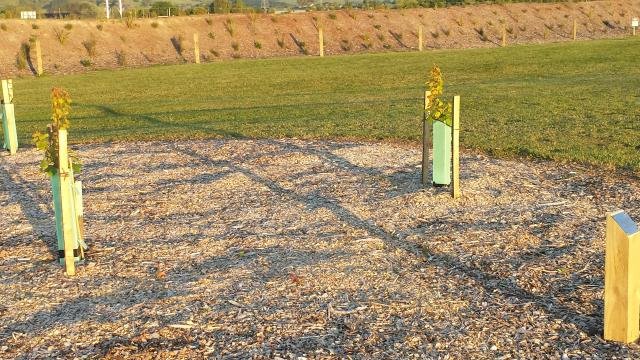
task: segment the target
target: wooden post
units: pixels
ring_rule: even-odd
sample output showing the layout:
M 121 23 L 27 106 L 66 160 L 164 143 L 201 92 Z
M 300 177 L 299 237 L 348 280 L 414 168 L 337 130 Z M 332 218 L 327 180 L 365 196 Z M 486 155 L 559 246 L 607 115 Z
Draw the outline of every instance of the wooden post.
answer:
M 506 46 L 506 27 L 504 24 L 502 27 L 502 35 L 501 46 L 504 47 Z
M 12 81 L 13 80 L 10 79 L 6 80 L 2 80 L 2 85 L 3 103 L 5 104 L 9 104 L 13 103 L 13 88 Z
M 418 31 L 418 43 L 419 41 L 418 47 L 419 51 L 423 51 L 423 29 L 422 25 L 420 25 Z
M 35 43 L 36 51 L 36 62 L 37 66 L 36 68 L 37 74 L 38 76 L 42 76 L 43 72 L 43 64 L 41 48 L 40 41 L 36 39 Z
M 421 176 L 421 180 L 423 185 L 427 185 L 429 182 L 429 156 L 431 145 L 431 139 L 430 130 L 431 124 L 428 120 L 429 116 L 428 112 L 430 91 L 426 90 L 424 94 L 423 124 L 423 140 Z
M 572 39 L 575 41 L 577 38 L 577 22 L 574 18 L 573 22 L 572 35 Z
M 628 343 L 637 341 L 640 334 L 640 260 L 640 232 L 637 226 L 625 212 L 621 210 L 607 215 L 606 226 L 605 279 L 604 306 L 604 339 Z
M 323 28 L 321 27 L 320 26 L 318 30 L 319 44 L 319 55 L 320 57 L 324 57 L 324 45 L 323 32 Z
M 73 212 L 73 200 L 72 187 L 70 183 L 72 181 L 69 164 L 67 144 L 67 130 L 58 130 L 58 157 L 59 163 L 60 191 L 63 233 L 64 241 L 64 259 L 67 275 L 71 276 L 75 275 L 75 265 L 74 248 L 75 246 Z
M 193 35 L 194 47 L 194 54 L 195 62 L 196 64 L 200 64 L 200 55 L 199 42 L 198 33 L 194 33 Z
M 451 192 L 454 199 L 461 197 L 460 182 L 460 164 L 459 143 L 460 121 L 460 96 L 454 96 L 453 103 L 452 132 L 452 183 Z

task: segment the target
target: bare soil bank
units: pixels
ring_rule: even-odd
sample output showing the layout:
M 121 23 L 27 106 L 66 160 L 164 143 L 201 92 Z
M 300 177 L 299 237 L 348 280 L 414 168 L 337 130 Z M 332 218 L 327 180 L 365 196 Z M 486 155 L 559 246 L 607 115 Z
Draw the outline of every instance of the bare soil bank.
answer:
M 380 10 L 351 10 L 273 15 L 261 14 L 257 15 L 239 14 L 149 19 L 136 20 L 133 24 L 118 20 L 104 21 L 82 21 L 40 20 L 34 21 L 8 20 L 2 21 L 0 56 L 0 77 L 33 74 L 36 60 L 33 39 L 38 38 L 41 43 L 45 73 L 52 74 L 74 73 L 87 70 L 186 62 L 194 62 L 194 34 L 198 33 L 202 62 L 244 58 L 260 58 L 307 55 L 316 57 L 319 52 L 318 27 L 324 27 L 325 55 L 367 52 L 418 50 L 419 27 L 423 26 L 423 44 L 425 50 L 447 48 L 500 47 L 504 32 L 507 44 L 516 44 L 567 41 L 572 39 L 573 25 L 575 21 L 578 40 L 619 37 L 630 34 L 631 17 L 640 15 L 640 1 L 635 0 L 545 4 L 480 5 L 437 9 Z M 31 49 L 25 69 L 19 69 L 17 62 L 21 47 L 31 44 Z M 67 38 L 61 43 L 59 36 Z M 89 54 L 92 47 L 94 54 Z

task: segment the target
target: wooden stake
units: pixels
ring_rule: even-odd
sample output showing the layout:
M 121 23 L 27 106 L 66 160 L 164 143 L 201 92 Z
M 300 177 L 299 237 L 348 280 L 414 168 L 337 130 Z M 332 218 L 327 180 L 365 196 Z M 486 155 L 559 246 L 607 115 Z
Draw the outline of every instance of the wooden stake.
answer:
M 573 22 L 572 35 L 573 40 L 575 41 L 577 38 L 577 22 L 574 18 Z
M 501 46 L 504 47 L 506 46 L 506 28 L 504 24 L 502 27 L 502 35 Z
M 67 144 L 67 130 L 58 130 L 58 154 L 60 182 L 60 192 L 62 216 L 62 220 L 64 243 L 64 258 L 67 275 L 71 276 L 75 275 L 75 265 L 74 248 L 75 246 L 73 212 L 73 197 L 70 171 Z
M 459 176 L 460 168 L 459 141 L 460 123 L 460 96 L 454 96 L 453 103 L 452 132 L 452 188 L 451 186 L 452 197 L 455 199 L 461 197 L 460 182 L 460 174 Z
M 320 57 L 324 57 L 324 44 L 323 33 L 323 29 L 321 26 L 318 30 L 319 43 L 319 47 Z
M 36 62 L 37 66 L 36 70 L 38 76 L 42 76 L 43 72 L 43 63 L 41 49 L 40 41 L 36 39 L 35 43 L 36 51 Z
M 193 35 L 194 47 L 194 54 L 195 62 L 196 64 L 200 64 L 200 57 L 199 40 L 198 33 L 194 33 Z
M 2 80 L 2 85 L 3 103 L 6 104 L 12 104 L 13 102 L 13 88 L 12 81 L 13 80 L 10 79 L 6 80 Z
M 431 145 L 431 139 L 430 130 L 431 124 L 428 120 L 429 114 L 428 115 L 429 99 L 430 91 L 426 90 L 424 94 L 423 124 L 423 140 L 421 176 L 421 180 L 423 185 L 427 185 L 430 181 L 429 172 L 429 157 Z
M 605 282 L 604 303 L 604 339 L 628 343 L 637 341 L 640 335 L 640 260 L 640 232 L 638 227 L 624 211 L 618 211 L 608 215 L 606 222 Z
M 422 25 L 420 25 L 418 31 L 418 43 L 419 41 L 418 47 L 419 51 L 423 51 L 423 29 Z

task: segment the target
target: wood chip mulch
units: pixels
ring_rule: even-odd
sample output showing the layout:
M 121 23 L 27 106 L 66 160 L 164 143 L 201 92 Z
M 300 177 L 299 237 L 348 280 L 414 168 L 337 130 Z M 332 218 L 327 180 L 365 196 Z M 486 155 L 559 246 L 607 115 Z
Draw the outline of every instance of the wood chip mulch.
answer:
M 205 141 L 84 144 L 76 148 L 84 163 L 86 241 L 90 247 L 87 260 L 70 279 L 56 260 L 56 240 L 48 178 L 37 171 L 41 155 L 31 148 L 0 159 L 0 359 L 68 358 L 289 359 L 437 359 L 640 358 L 640 347 L 603 341 L 604 220 L 607 212 L 620 208 L 640 220 L 640 179 L 600 169 L 546 162 L 520 162 L 464 153 L 461 161 L 463 198 L 452 201 L 447 189 L 420 186 L 419 149 L 395 144 L 288 140 L 209 140 Z

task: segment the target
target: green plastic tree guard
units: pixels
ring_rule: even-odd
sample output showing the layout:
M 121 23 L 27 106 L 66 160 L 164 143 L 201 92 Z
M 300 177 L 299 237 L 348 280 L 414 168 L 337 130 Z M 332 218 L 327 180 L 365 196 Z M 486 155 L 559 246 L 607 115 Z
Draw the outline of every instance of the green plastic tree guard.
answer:
M 437 186 L 448 186 L 451 182 L 451 157 L 452 135 L 452 128 L 440 121 L 434 121 L 433 124 L 433 165 L 432 163 L 433 184 Z
M 60 179 L 59 174 L 56 173 L 51 176 L 51 183 L 55 218 L 56 228 L 56 234 L 58 246 L 58 252 L 60 263 L 64 265 L 64 234 L 62 224 L 62 210 L 60 192 Z M 79 226 L 77 223 L 77 216 L 73 216 L 74 222 L 73 230 L 74 244 L 74 257 L 76 262 L 82 261 L 80 250 L 79 248 L 82 241 L 80 238 Z M 77 212 L 74 208 L 74 214 Z M 73 207 L 75 208 L 75 203 Z
M 8 136 L 8 129 L 5 112 L 5 108 L 4 104 L 0 104 L 1 108 L 2 108 L 0 114 L 1 116 L 0 120 L 2 121 L 3 137 L 3 147 L 4 149 L 8 149 L 9 141 L 7 134 Z
M 14 104 L 2 104 L 2 123 L 4 139 L 4 148 L 12 154 L 16 153 L 18 146 L 18 142 L 15 121 Z

